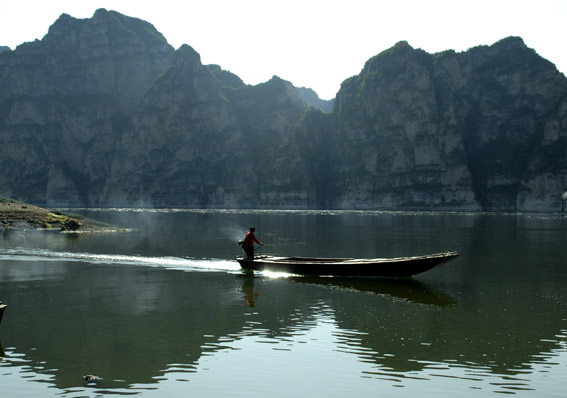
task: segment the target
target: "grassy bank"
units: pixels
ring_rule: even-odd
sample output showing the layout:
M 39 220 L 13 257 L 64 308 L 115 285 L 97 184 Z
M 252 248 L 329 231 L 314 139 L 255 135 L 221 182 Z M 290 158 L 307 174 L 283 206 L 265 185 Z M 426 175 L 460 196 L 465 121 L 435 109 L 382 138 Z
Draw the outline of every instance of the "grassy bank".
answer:
M 107 231 L 113 230 L 117 231 L 118 229 L 110 225 L 91 220 L 76 214 L 67 214 L 57 211 L 53 211 L 0 196 L 0 230 L 29 229 L 66 232 Z

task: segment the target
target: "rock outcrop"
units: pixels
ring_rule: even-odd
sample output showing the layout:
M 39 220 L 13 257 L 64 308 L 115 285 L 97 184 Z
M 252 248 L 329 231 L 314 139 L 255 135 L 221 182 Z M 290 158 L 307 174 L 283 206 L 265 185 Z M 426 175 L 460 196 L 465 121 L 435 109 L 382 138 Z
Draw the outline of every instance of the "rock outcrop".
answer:
M 0 188 L 6 195 L 40 204 L 58 203 L 88 204 L 91 197 L 101 193 L 108 179 L 117 137 L 153 81 L 168 68 L 173 50 L 159 32 L 146 22 L 104 10 L 98 10 L 91 19 L 79 20 L 64 14 L 57 20 L 43 40 L 22 44 L 14 51 L 2 53 L 0 59 L 0 127 L 1 146 L 0 166 L 3 171 L 0 177 Z
M 84 21 L 62 14 L 43 39 L 0 53 L 0 194 L 32 203 L 51 206 L 110 206 L 430 209 L 486 211 L 559 211 L 567 182 L 567 79 L 552 65 L 515 37 L 460 53 L 450 51 L 432 55 L 402 42 L 369 60 L 359 74 L 344 81 L 334 102 L 321 102 L 311 90 L 298 88 L 278 77 L 256 86 L 247 85 L 237 76 L 216 65 L 203 65 L 197 51 L 185 44 L 175 51 L 152 25 L 144 21 L 101 9 Z
M 359 75 L 344 82 L 337 97 L 335 109 L 341 143 L 353 151 L 343 151 L 338 159 L 337 176 L 344 190 L 340 198 L 339 207 L 363 206 L 424 208 L 428 207 L 468 209 L 472 210 L 549 211 L 561 209 L 560 196 L 567 183 L 565 108 L 567 81 L 551 63 L 541 58 L 518 38 L 507 38 L 489 47 L 478 47 L 463 53 L 447 52 L 431 55 L 401 42 L 389 50 L 369 60 Z

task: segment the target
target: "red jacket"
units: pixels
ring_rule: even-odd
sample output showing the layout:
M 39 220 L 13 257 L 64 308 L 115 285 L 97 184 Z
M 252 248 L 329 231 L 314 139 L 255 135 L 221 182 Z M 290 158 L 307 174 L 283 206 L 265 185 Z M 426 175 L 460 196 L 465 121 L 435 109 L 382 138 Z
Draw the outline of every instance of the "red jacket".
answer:
M 248 232 L 245 237 L 244 239 L 243 246 L 253 246 L 254 244 L 254 242 L 256 242 L 261 245 L 263 244 L 255 237 L 255 236 L 253 232 Z

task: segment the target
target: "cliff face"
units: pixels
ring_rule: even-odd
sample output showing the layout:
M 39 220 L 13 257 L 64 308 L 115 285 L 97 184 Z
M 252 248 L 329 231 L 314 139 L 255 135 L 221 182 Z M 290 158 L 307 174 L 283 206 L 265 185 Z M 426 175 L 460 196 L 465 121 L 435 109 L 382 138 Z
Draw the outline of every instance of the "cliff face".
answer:
M 567 183 L 564 109 L 567 90 L 567 80 L 553 65 L 528 49 L 519 38 L 508 38 L 488 47 L 478 47 L 464 53 L 448 52 L 432 55 L 412 49 L 405 41 L 368 61 L 360 75 L 345 81 L 337 97 L 338 133 L 343 144 L 351 149 L 340 154 L 337 175 L 345 190 L 340 197 L 340 207 L 377 204 L 381 207 L 434 207 L 479 210 L 556 210 L 561 208 L 559 197 Z
M 460 53 L 428 54 L 403 42 L 369 60 L 360 74 L 344 81 L 330 113 L 307 106 L 306 92 L 277 77 L 256 86 L 245 85 L 240 78 L 218 66 L 202 64 L 198 53 L 186 44 L 175 52 L 159 32 L 146 22 L 101 9 L 91 19 L 79 20 L 63 14 L 43 39 L 0 53 L 0 194 L 42 205 L 85 206 L 161 206 L 310 208 L 354 208 L 557 211 L 561 208 L 561 195 L 567 186 L 567 79 L 516 37 Z
M 365 206 L 370 203 L 378 203 L 379 207 L 457 207 L 467 209 L 478 209 L 474 196 L 470 172 L 467 166 L 464 145 L 460 137 L 461 132 L 455 124 L 454 116 L 440 107 L 431 56 L 421 51 L 412 49 L 407 43 L 401 42 L 387 52 L 368 61 L 360 75 L 345 82 L 339 93 L 335 110 L 339 121 L 338 134 L 343 146 L 351 149 L 339 155 L 338 179 L 344 189 L 340 206 Z
M 567 97 L 567 79 L 554 66 L 526 47 L 520 38 L 507 38 L 490 47 L 480 47 L 458 56 L 450 54 L 440 59 L 440 66 L 445 69 L 443 82 L 454 92 L 458 125 L 462 132 L 468 167 L 473 178 L 473 190 L 480 205 L 486 210 L 557 210 L 561 208 L 560 196 L 567 185 L 567 162 L 565 141 L 567 130 L 553 127 L 553 121 L 565 120 L 563 111 Z M 534 174 L 536 164 L 542 164 L 552 172 L 548 175 L 541 168 Z M 554 138 L 545 139 L 546 131 L 552 129 Z M 451 68 L 448 64 L 459 61 Z
M 106 182 L 114 148 L 115 136 L 156 77 L 168 67 L 173 49 L 149 23 L 99 9 L 91 19 L 79 20 L 64 14 L 57 20 L 43 40 L 21 45 L 14 51 L 2 53 L 0 57 L 0 166 L 3 171 L 0 177 L 0 186 L 7 195 L 32 201 L 39 204 L 52 203 L 87 203 L 90 196 L 99 195 Z
M 5 172 L 0 177 L 0 189 L 5 195 L 44 205 L 99 206 L 280 206 L 305 206 L 307 187 L 294 184 L 301 174 L 294 169 L 294 154 L 284 142 L 291 123 L 299 119 L 307 107 L 291 84 L 276 77 L 266 83 L 253 87 L 247 86 L 236 76 L 216 66 L 202 66 L 199 54 L 186 45 L 174 52 L 161 35 L 149 23 L 100 9 L 91 19 L 79 20 L 63 15 L 51 28 L 43 40 L 25 44 L 0 59 L 0 141 L 0 165 Z
M 246 86 L 236 90 L 217 79 L 218 68 L 212 75 L 209 68 L 202 65 L 198 54 L 186 44 L 174 53 L 171 67 L 149 88 L 118 144 L 105 192 L 101 198 L 93 197 L 90 202 L 100 200 L 101 204 L 168 206 L 232 206 L 277 206 L 282 203 L 292 206 L 298 195 L 305 198 L 304 187 L 291 189 L 290 178 L 296 179 L 297 175 L 287 176 L 292 164 L 280 147 L 291 121 L 297 120 L 306 108 L 291 84 L 276 77 L 264 84 L 254 87 Z

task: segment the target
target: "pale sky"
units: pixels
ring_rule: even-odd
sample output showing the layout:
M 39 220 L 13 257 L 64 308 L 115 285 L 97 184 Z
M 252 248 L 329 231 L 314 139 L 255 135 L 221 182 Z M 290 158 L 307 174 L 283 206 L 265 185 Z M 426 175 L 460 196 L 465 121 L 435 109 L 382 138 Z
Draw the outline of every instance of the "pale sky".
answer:
M 553 63 L 563 73 L 567 75 L 567 0 L 348 0 L 344 1 L 326 0 L 151 0 L 0 0 L 0 44 L 14 48 L 20 44 L 42 38 L 60 15 L 66 13 L 76 18 L 90 18 L 98 8 L 103 8 L 148 21 L 156 27 L 176 50 L 184 43 L 190 45 L 199 53 L 204 64 L 216 64 L 236 74 L 248 84 L 262 83 L 276 75 L 300 87 L 311 87 L 324 99 L 333 98 L 344 80 L 359 73 L 368 59 L 404 39 L 413 47 L 434 53 L 450 49 L 460 52 L 478 45 L 490 45 L 507 36 L 521 36 L 528 47 Z

